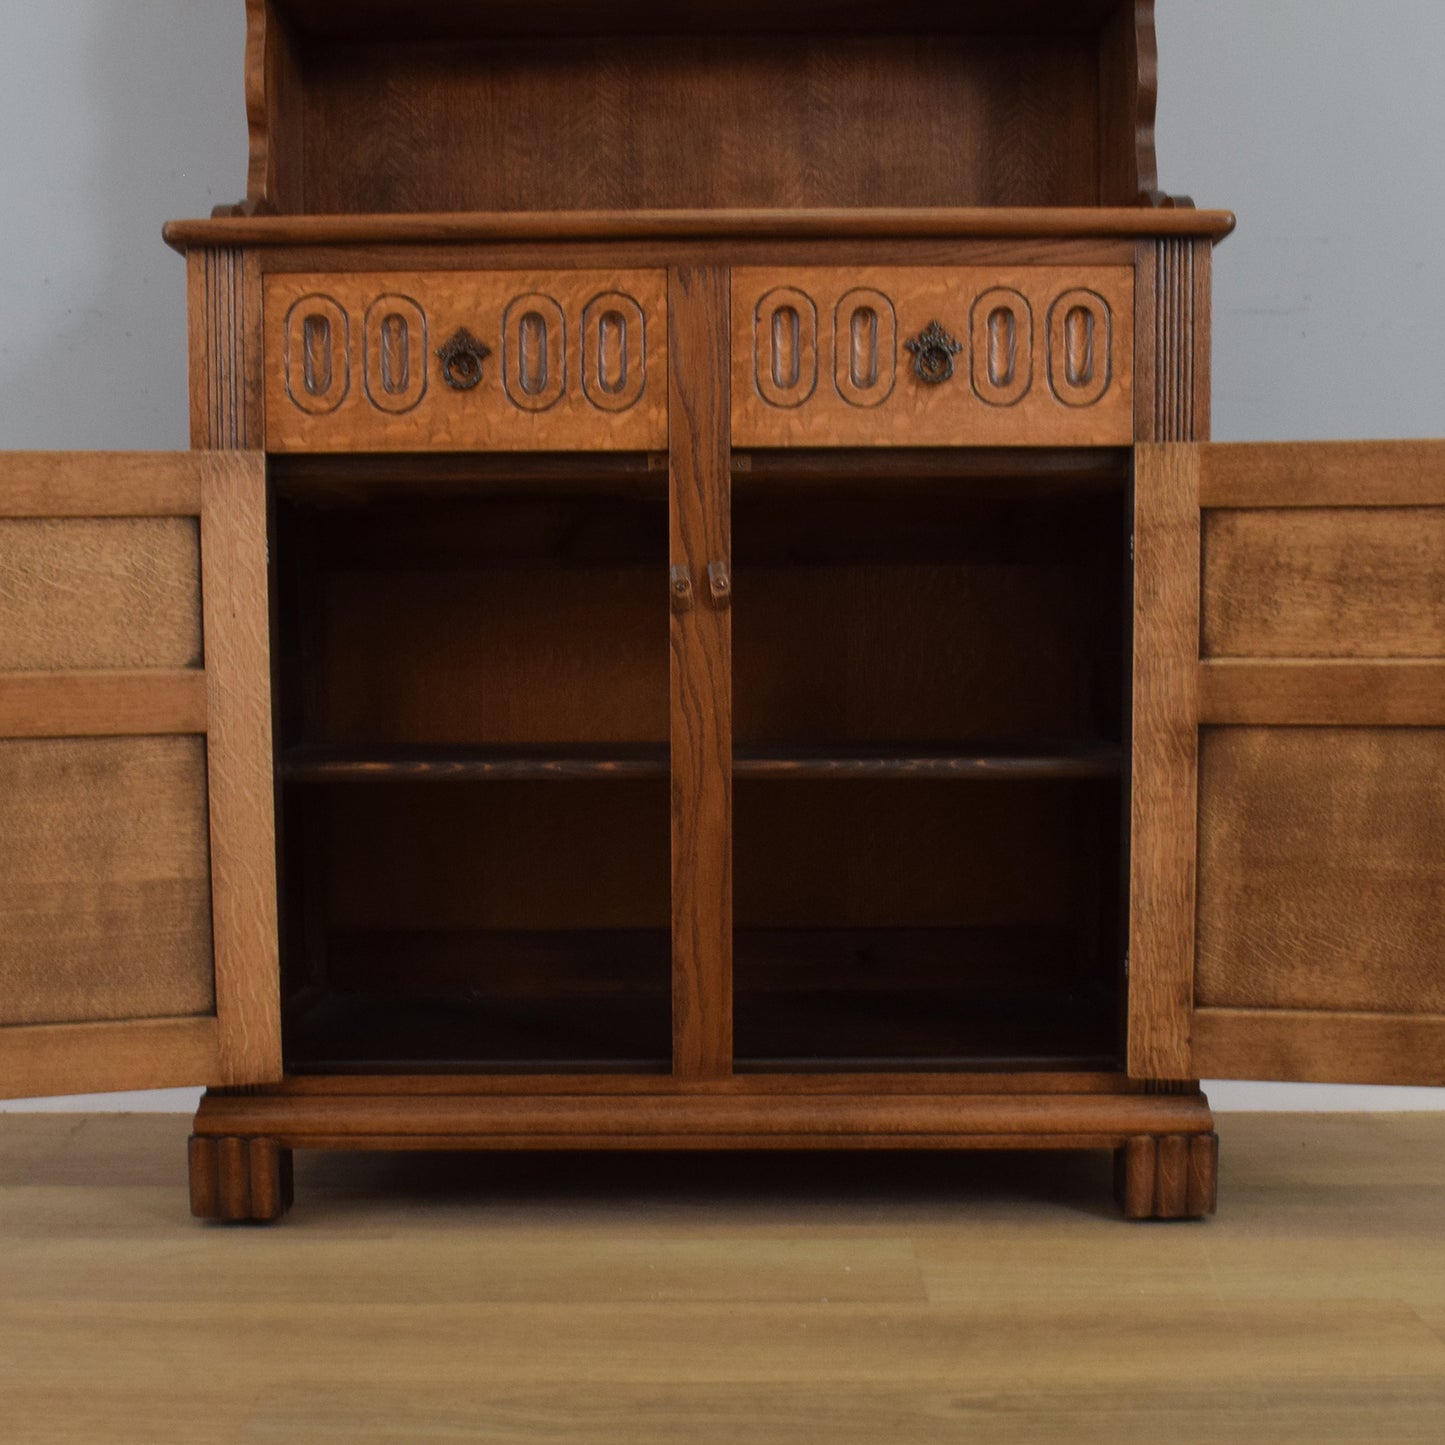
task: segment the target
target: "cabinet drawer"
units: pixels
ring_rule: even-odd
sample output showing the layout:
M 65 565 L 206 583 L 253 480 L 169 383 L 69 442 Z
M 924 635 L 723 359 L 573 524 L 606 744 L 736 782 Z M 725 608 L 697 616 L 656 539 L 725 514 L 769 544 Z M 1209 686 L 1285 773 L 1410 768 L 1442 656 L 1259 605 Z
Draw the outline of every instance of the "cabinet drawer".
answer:
M 277 274 L 266 278 L 264 314 L 266 445 L 272 451 L 653 450 L 667 446 L 666 277 L 662 270 L 568 271 Z
M 1127 266 L 975 268 L 739 268 L 733 272 L 732 436 L 740 447 L 1126 445 L 1133 441 L 1133 270 Z

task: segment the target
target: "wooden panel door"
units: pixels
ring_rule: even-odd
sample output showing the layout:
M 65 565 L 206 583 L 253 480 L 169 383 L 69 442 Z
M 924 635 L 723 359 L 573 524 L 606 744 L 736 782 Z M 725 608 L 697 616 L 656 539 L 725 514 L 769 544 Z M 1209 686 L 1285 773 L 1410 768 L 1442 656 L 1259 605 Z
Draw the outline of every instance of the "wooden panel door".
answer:
M 263 457 L 257 453 L 0 454 L 0 1097 L 270 1080 L 280 1076 L 279 1015 Z
M 1445 1085 L 1445 442 L 1141 447 L 1137 450 L 1133 848 L 1129 1066 L 1134 1075 Z

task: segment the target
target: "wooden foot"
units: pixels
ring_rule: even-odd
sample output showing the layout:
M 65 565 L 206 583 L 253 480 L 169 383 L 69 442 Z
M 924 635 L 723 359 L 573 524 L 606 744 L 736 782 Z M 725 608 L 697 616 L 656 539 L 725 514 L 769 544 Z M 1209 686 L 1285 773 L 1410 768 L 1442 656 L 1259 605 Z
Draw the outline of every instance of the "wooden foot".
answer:
M 1131 1137 L 1116 1153 L 1116 1195 L 1127 1219 L 1194 1219 L 1211 1214 L 1216 1210 L 1218 1141 L 1216 1133 L 1205 1134 Z
M 282 1217 L 293 1201 L 292 1151 L 264 1138 L 192 1136 L 189 1141 L 189 1167 L 191 1211 L 196 1218 L 232 1222 L 267 1222 Z

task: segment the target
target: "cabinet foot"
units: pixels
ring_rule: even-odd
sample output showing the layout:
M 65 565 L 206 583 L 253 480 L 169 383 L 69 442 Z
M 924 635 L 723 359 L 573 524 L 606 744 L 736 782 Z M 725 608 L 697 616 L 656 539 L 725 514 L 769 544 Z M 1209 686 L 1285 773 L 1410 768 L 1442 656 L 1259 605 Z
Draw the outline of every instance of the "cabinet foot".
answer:
M 1116 1151 L 1116 1196 L 1127 1219 L 1197 1219 L 1215 1212 L 1217 1200 L 1218 1137 L 1213 1133 L 1201 1134 L 1132 1137 Z
M 188 1147 L 191 1212 L 197 1218 L 230 1222 L 267 1222 L 282 1217 L 293 1201 L 293 1152 L 266 1138 L 191 1136 Z

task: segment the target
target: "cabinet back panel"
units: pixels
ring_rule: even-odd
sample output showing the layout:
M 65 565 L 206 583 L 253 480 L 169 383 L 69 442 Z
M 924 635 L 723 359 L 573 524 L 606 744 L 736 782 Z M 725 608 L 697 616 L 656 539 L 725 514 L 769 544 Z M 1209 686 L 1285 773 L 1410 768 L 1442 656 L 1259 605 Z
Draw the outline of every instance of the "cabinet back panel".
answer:
M 1445 1014 L 1445 958 L 1439 946 L 1440 921 L 1445 918 L 1445 728 L 1237 728 L 1205 728 L 1201 744 L 1197 1006 Z
M 1097 36 L 823 35 L 643 35 L 514 37 L 409 46 L 332 38 L 302 46 L 304 211 L 360 212 L 731 207 L 1090 205 L 1099 201 L 1099 48 Z
M 125 738 L 0 741 L 0 974 L 6 981 L 0 1025 L 59 1023 L 204 1015 L 214 1010 L 205 743 L 200 737 Z
M 327 590 L 325 738 L 330 742 L 665 742 L 668 734 L 665 574 L 658 568 L 602 568 L 561 572 L 538 569 L 333 574 Z
M 0 571 L 0 670 L 95 669 L 194 667 L 201 661 L 200 559 L 198 526 L 194 517 L 92 518 L 0 519 L 0 552 L 6 563 Z
M 657 782 L 491 783 L 475 787 L 401 784 L 328 790 L 325 799 L 329 859 L 326 906 L 329 925 L 344 929 L 470 929 L 539 930 L 661 928 L 669 926 L 670 828 L 668 784 Z
M 1119 738 L 1123 697 L 1124 526 L 1121 500 L 1109 495 L 1082 505 L 991 505 L 929 498 L 902 509 L 875 498 L 764 499 L 734 508 L 734 662 L 735 730 L 739 743 L 930 742 L 1062 737 Z
M 742 1067 L 884 1067 L 927 1064 L 946 1069 L 1007 1060 L 1035 1065 L 1110 1063 L 1119 1047 L 1122 971 L 1117 901 L 1121 863 L 1119 787 L 1113 783 L 741 782 L 735 788 L 735 996 L 737 1052 Z
M 830 927 L 834 928 L 986 926 L 1072 927 L 1110 903 L 1117 889 L 1119 804 L 1117 784 L 1065 782 L 807 781 L 769 779 L 735 784 L 735 914 L 738 928 Z
M 669 730 L 666 500 L 550 498 L 470 498 L 325 511 L 294 507 L 283 514 L 283 588 L 294 623 L 281 697 L 288 741 L 321 741 L 338 744 L 666 742 Z

